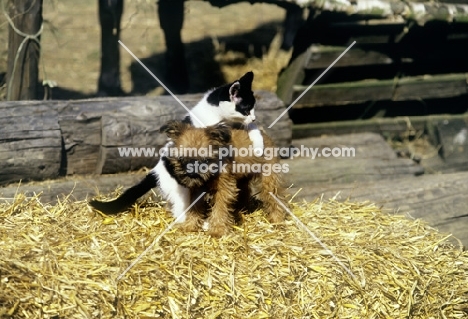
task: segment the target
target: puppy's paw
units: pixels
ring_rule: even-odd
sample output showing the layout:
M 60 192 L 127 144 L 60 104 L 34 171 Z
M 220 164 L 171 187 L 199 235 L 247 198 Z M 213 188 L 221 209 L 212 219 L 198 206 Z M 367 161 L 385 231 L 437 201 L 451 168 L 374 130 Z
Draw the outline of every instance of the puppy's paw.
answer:
M 230 231 L 230 229 L 222 225 L 210 225 L 208 231 L 208 233 L 210 236 L 218 238 L 228 234 Z
M 285 221 L 285 217 L 286 217 L 284 212 L 280 210 L 274 210 L 276 211 L 272 211 L 268 214 L 267 219 L 270 223 L 275 224 L 281 223 Z
M 177 225 L 178 228 L 185 232 L 197 232 L 201 230 L 202 230 L 203 220 L 197 217 L 197 216 L 190 215 L 186 217 L 186 220 Z
M 185 232 L 197 232 L 201 230 L 201 227 L 197 226 L 199 225 L 183 222 L 185 223 L 178 224 L 174 227 L 176 227 L 182 231 Z

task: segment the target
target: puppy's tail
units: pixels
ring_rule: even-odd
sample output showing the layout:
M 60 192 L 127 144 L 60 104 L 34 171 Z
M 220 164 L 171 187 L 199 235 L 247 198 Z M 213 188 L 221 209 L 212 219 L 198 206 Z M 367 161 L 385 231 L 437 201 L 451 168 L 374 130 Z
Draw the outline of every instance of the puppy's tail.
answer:
M 120 196 L 116 199 L 108 202 L 104 202 L 96 200 L 91 200 L 89 203 L 92 207 L 106 214 L 116 214 L 124 210 L 134 204 L 137 200 L 139 198 L 153 188 L 157 186 L 158 180 L 158 176 L 151 171 L 142 181 L 128 189 Z

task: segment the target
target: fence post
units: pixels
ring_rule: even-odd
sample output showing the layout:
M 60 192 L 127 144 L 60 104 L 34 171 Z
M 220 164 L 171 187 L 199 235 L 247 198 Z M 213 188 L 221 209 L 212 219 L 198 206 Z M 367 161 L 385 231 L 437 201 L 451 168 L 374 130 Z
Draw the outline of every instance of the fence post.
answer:
M 9 26 L 8 49 L 7 88 L 7 100 L 24 100 L 37 99 L 38 79 L 38 67 L 40 56 L 40 34 L 42 30 L 42 6 L 43 0 L 9 0 L 7 9 Z

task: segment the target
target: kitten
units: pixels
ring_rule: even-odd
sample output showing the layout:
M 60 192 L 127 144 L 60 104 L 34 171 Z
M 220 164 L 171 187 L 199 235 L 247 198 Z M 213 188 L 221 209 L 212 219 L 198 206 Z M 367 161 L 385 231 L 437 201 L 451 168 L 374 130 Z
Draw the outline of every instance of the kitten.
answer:
M 240 121 L 247 125 L 248 133 L 256 154 L 261 155 L 264 148 L 262 136 L 258 128 L 255 124 L 254 106 L 256 101 L 252 89 L 252 84 L 254 76 L 253 72 L 248 72 L 233 83 L 224 85 L 209 91 L 203 97 L 185 118 L 184 122 L 192 125 L 196 127 L 203 127 L 216 124 L 224 120 L 235 120 Z M 163 148 L 161 158 L 157 164 L 143 180 L 139 183 L 126 190 L 121 196 L 114 200 L 107 202 L 102 202 L 97 200 L 93 200 L 89 202 L 91 206 L 100 211 L 107 214 L 114 214 L 124 210 L 136 202 L 137 199 L 145 194 L 152 188 L 158 186 L 162 194 L 172 205 L 172 212 L 175 217 L 179 217 L 190 206 L 190 197 L 188 189 L 178 183 L 169 173 L 164 164 L 167 150 L 174 145 L 173 141 L 169 141 Z
M 193 108 L 187 116 L 184 121 L 192 124 L 196 127 L 204 127 L 214 125 L 224 120 L 233 121 L 240 121 L 247 125 L 247 129 L 254 148 L 260 154 L 263 149 L 263 141 L 262 136 L 258 128 L 254 122 L 256 118 L 254 112 L 254 106 L 256 101 L 251 88 L 254 76 L 253 72 L 248 72 L 238 80 L 230 84 L 227 84 L 209 91 L 205 95 L 203 99 Z
M 167 172 L 189 191 L 189 200 L 193 201 L 205 192 L 204 198 L 195 203 L 186 214 L 186 220 L 179 226 L 185 231 L 198 231 L 202 229 L 204 223 L 208 225 L 208 234 L 218 237 L 226 234 L 232 230 L 232 225 L 241 221 L 241 213 L 248 210 L 249 203 L 252 199 L 250 186 L 257 185 L 258 197 L 269 221 L 275 223 L 282 222 L 285 217 L 285 212 L 278 203 L 269 193 L 273 193 L 277 198 L 284 199 L 285 190 L 281 183 L 281 173 L 272 167 L 280 168 L 279 158 L 272 157 L 268 158 L 260 156 L 241 156 L 234 154 L 224 154 L 220 150 L 227 150 L 231 147 L 238 150 L 249 147 L 251 142 L 248 133 L 243 129 L 238 129 L 239 123 L 221 123 L 204 128 L 197 128 L 189 124 L 177 121 L 171 121 L 161 128 L 174 142 L 174 148 L 194 148 L 198 150 L 197 154 L 191 154 L 186 157 L 181 157 L 169 148 L 167 156 L 163 160 Z M 266 135 L 262 136 L 267 147 L 274 147 L 273 141 Z M 206 150 L 210 148 L 214 151 L 210 154 L 205 155 L 199 150 Z M 200 165 L 204 165 L 211 169 L 193 169 Z M 253 164 L 263 168 L 263 170 L 252 170 Z

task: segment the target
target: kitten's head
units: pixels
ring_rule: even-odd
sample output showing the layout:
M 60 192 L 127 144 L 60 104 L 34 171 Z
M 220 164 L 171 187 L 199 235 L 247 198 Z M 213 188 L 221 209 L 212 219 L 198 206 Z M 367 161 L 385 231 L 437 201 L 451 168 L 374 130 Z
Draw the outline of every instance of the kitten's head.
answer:
M 219 106 L 221 116 L 226 120 L 239 120 L 246 124 L 248 124 L 255 121 L 254 107 L 256 102 L 252 88 L 252 84 L 254 76 L 253 72 L 249 71 L 240 78 L 232 83 L 217 88 L 208 94 L 207 101 L 212 105 Z
M 168 154 L 163 160 L 168 171 L 177 181 L 180 184 L 188 188 L 202 187 L 208 181 L 219 174 L 220 165 L 219 152 L 219 147 L 226 147 L 231 140 L 231 131 L 229 127 L 222 123 L 216 125 L 203 128 L 197 128 L 189 124 L 177 121 L 170 121 L 160 129 L 161 133 L 166 133 L 169 138 L 173 141 L 172 147 L 168 149 Z M 223 162 L 230 159 L 225 158 Z

